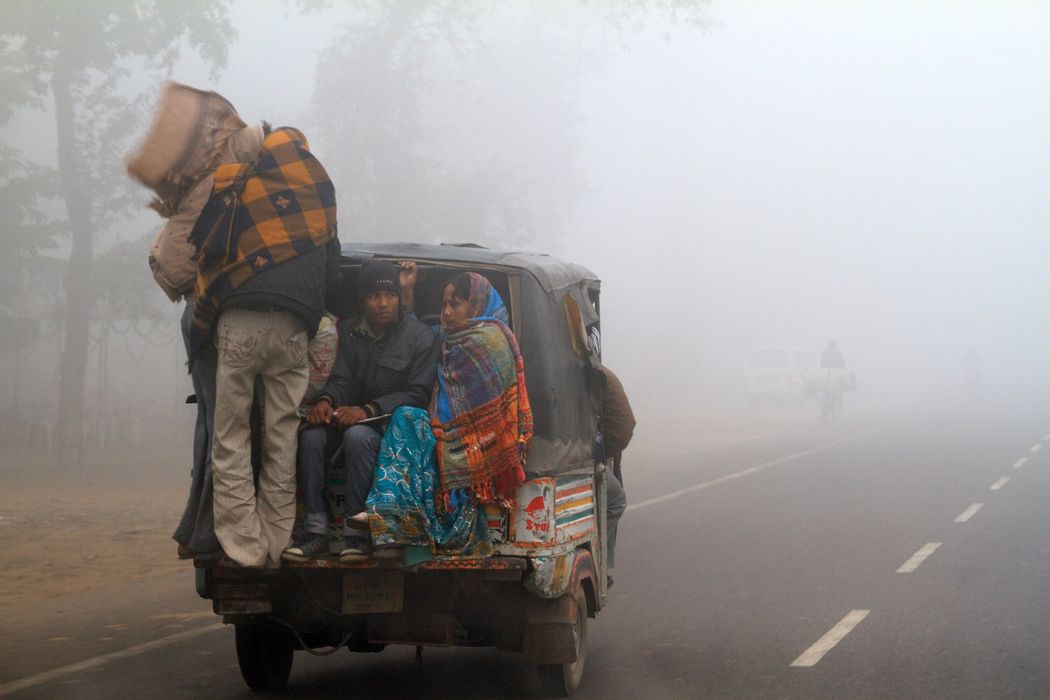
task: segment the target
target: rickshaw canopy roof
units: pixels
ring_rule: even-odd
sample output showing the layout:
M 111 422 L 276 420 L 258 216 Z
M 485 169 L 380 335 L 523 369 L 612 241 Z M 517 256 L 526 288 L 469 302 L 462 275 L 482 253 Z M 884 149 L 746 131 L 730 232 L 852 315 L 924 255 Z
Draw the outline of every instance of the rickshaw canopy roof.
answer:
M 529 273 L 545 291 L 552 292 L 584 281 L 598 283 L 598 277 L 584 266 L 563 261 L 545 254 L 528 252 L 494 250 L 469 244 L 464 245 L 399 243 L 344 243 L 341 248 L 345 257 L 376 256 L 386 258 L 421 259 L 463 265 L 479 265 L 514 269 Z

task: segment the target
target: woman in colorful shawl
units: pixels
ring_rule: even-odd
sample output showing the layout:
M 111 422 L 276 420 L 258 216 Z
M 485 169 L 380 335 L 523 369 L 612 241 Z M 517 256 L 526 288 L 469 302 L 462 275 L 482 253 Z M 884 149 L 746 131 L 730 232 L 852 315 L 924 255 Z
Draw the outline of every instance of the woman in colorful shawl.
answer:
M 524 381 L 523 364 L 516 339 L 508 326 L 509 316 L 501 298 L 485 277 L 474 273 L 462 273 L 452 278 L 443 291 L 441 322 L 444 335 L 436 387 L 428 413 L 419 409 L 399 408 L 393 415 L 380 448 L 374 482 L 367 503 L 373 540 L 380 553 L 385 547 L 406 545 L 429 546 L 431 553 L 486 557 L 492 550 L 483 505 L 492 501 L 507 506 L 513 502 L 518 485 L 524 480 L 524 465 L 532 430 L 532 416 Z
M 522 358 L 514 335 L 508 326 L 508 313 L 499 295 L 486 278 L 476 273 L 461 273 L 450 280 L 443 292 L 441 323 L 445 334 L 438 368 L 438 383 L 430 404 L 431 423 L 437 442 L 442 495 L 448 505 L 452 505 L 470 492 L 482 501 L 512 502 L 518 486 L 525 479 L 524 465 L 532 432 L 532 415 L 525 384 Z

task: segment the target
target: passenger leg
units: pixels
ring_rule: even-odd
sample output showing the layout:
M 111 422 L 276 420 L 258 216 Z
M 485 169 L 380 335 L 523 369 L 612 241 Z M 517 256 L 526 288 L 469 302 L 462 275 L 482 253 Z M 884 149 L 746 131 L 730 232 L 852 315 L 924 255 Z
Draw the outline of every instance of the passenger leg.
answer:
M 612 471 L 606 470 L 606 497 L 607 551 L 608 567 L 611 571 L 615 564 L 615 553 L 618 522 L 625 510 L 627 505 L 626 496 L 621 484 Z
M 376 429 L 366 425 L 354 425 L 345 431 L 343 438 L 344 459 L 347 472 L 344 503 L 345 515 L 348 517 L 356 515 L 365 511 L 365 502 L 372 484 L 381 435 Z
M 301 432 L 298 439 L 297 474 L 298 485 L 304 502 L 304 531 L 311 535 L 327 535 L 328 528 L 325 492 L 327 479 L 326 456 L 329 427 L 321 425 L 308 427 Z
M 281 553 L 290 545 L 296 507 L 295 495 L 297 436 L 300 421 L 297 410 L 308 385 L 307 338 L 303 320 L 291 312 L 269 311 L 270 326 L 266 339 L 268 361 L 262 373 L 264 388 L 263 419 L 263 459 L 257 487 L 257 506 L 263 538 L 268 547 L 269 567 L 280 566 Z
M 193 463 L 190 489 L 182 517 L 173 536 L 179 544 L 180 556 L 190 556 L 213 555 L 220 552 L 220 545 L 215 535 L 214 524 L 211 446 L 214 422 L 216 371 L 216 354 L 213 347 L 207 347 L 198 357 L 191 370 L 191 378 L 197 401 L 197 415 L 194 429 L 193 448 Z M 189 331 L 193 316 L 193 304 L 187 303 L 182 320 L 183 337 L 189 354 Z
M 344 463 L 346 467 L 346 477 L 344 497 L 344 548 L 339 556 L 342 561 L 353 561 L 368 558 L 372 550 L 367 520 L 358 521 L 353 516 L 364 513 L 366 499 L 372 483 L 381 436 L 379 432 L 370 426 L 356 425 L 346 430 L 343 436 Z
M 264 540 L 256 507 L 256 496 L 251 463 L 251 428 L 249 419 L 253 397 L 255 377 L 263 361 L 259 346 L 265 329 L 259 317 L 266 314 L 240 309 L 229 309 L 219 316 L 216 340 L 217 350 L 216 399 L 212 447 L 215 533 L 226 555 L 240 566 L 262 567 L 267 563 L 268 547 Z
M 321 425 L 308 427 L 299 433 L 299 441 L 297 461 L 297 479 L 304 506 L 304 519 L 302 531 L 294 533 L 292 545 L 282 552 L 282 559 L 293 561 L 306 561 L 329 553 L 329 544 L 327 510 L 325 491 L 327 483 L 327 445 L 330 428 Z

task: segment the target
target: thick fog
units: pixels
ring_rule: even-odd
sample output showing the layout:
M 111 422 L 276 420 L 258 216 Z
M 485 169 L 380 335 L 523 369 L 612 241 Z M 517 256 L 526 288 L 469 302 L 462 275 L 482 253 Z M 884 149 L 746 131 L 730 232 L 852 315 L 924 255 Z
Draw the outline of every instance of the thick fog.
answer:
M 144 207 L 151 193 L 128 180 L 121 161 L 144 136 L 164 77 L 219 92 L 234 104 L 245 121 L 300 126 L 336 182 L 341 240 L 465 242 L 550 253 L 588 266 L 602 279 L 603 359 L 623 377 L 648 446 L 702 414 L 767 415 L 781 411 L 818 420 L 816 404 L 749 401 L 744 389 L 749 353 L 764 347 L 820 349 L 835 338 L 858 385 L 846 398 L 845 417 L 896 419 L 986 402 L 1015 412 L 1046 403 L 1050 365 L 1050 231 L 1050 5 L 1038 2 L 582 2 L 288 3 L 244 1 L 210 10 L 205 41 L 189 33 L 162 47 L 111 52 L 111 70 L 89 69 L 73 92 L 82 181 L 71 190 L 46 169 L 59 167 L 55 98 L 46 86 L 52 75 L 17 29 L 2 29 L 5 63 L 0 160 L 6 243 L 0 316 L 5 322 L 0 381 L 6 398 L 4 442 L 33 446 L 55 443 L 49 426 L 60 414 L 61 355 L 66 339 L 67 267 L 78 232 L 67 221 L 71 196 L 86 198 L 93 212 L 90 334 L 83 380 L 85 444 L 186 442 L 194 412 L 182 403 L 190 388 L 177 324 L 180 310 L 154 285 L 145 260 L 160 219 Z M 6 6 L 31 33 L 78 3 Z M 109 106 L 133 109 L 117 121 Z M 169 69 L 157 60 L 178 48 Z

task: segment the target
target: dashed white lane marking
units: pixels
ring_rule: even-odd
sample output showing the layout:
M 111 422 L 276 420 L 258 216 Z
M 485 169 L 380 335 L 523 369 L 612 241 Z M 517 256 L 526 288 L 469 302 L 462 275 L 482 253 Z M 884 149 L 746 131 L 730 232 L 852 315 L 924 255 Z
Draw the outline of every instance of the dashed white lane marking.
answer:
M 968 507 L 968 508 L 955 518 L 954 522 L 962 523 L 968 521 L 983 505 L 983 503 L 974 503 Z
M 1029 459 L 1026 457 L 1022 457 L 1015 462 L 1012 466 L 1012 468 L 1017 469 L 1021 468 L 1027 461 Z
M 789 461 L 877 433 L 890 427 L 886 425 L 807 450 L 796 453 L 736 472 L 696 484 L 692 486 L 639 502 L 628 506 L 626 511 L 630 511 L 661 503 L 690 493 L 749 475 Z
M 790 667 L 812 667 L 817 663 L 870 613 L 870 610 L 852 610 L 829 631 L 791 663 Z
M 1038 443 L 1034 445 L 1033 445 L 1031 449 L 1030 450 L 1031 453 L 1035 453 L 1039 451 L 1041 449 L 1042 443 Z
M 216 623 L 207 626 L 174 634 L 137 645 L 121 650 L 98 656 L 76 663 L 14 681 L 0 686 L 0 696 L 44 683 L 66 675 L 98 668 L 111 661 L 135 656 L 156 649 L 222 629 L 225 625 L 221 623 Z
M 1010 479 L 1007 475 L 999 479 L 988 488 L 992 491 L 997 491 L 1001 489 Z
M 898 573 L 909 573 L 914 572 L 923 561 L 933 554 L 942 543 L 938 542 L 932 542 L 926 544 L 912 555 L 912 557 L 899 567 L 896 571 Z

